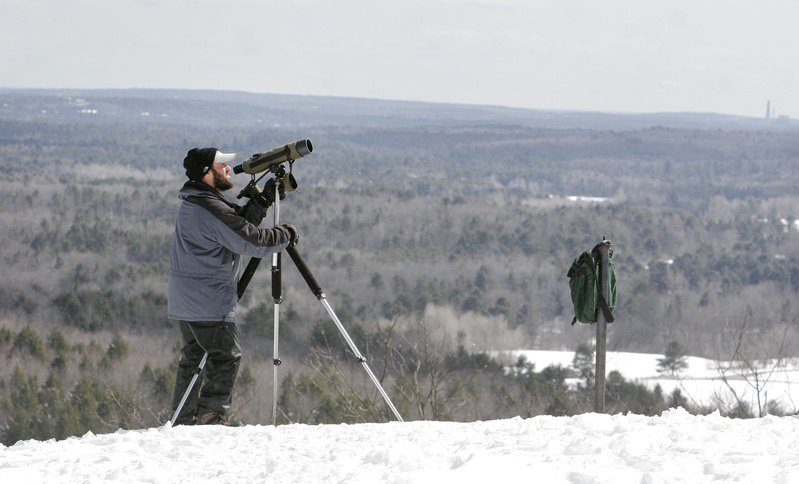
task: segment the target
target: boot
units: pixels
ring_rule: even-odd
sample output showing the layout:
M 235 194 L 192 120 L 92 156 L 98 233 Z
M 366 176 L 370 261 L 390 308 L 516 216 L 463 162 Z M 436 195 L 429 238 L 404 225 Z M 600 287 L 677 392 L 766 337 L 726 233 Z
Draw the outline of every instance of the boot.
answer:
M 242 422 L 238 421 L 233 422 L 229 421 L 225 414 L 223 412 L 215 411 L 211 411 L 200 415 L 197 419 L 197 425 L 220 425 L 234 427 L 240 427 L 244 425 Z

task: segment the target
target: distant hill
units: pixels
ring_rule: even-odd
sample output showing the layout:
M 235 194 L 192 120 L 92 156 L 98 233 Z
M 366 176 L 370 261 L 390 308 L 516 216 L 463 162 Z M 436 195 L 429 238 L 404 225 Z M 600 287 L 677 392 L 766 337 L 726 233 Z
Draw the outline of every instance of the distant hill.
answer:
M 139 122 L 222 127 L 363 126 L 397 126 L 515 125 L 534 128 L 608 130 L 636 130 L 655 126 L 685 129 L 710 129 L 781 130 L 799 128 L 799 122 L 791 120 L 771 120 L 706 113 L 667 113 L 633 114 L 520 109 L 508 107 L 399 101 L 336 97 L 265 94 L 228 91 L 136 89 L 121 90 L 41 89 L 0 89 L 0 119 L 64 122 L 86 121 L 91 122 Z

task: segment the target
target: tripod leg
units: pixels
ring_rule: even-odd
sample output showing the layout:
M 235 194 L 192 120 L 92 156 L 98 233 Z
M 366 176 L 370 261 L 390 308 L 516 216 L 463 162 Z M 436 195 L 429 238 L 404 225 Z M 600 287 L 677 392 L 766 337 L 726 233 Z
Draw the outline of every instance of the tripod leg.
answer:
M 173 427 L 191 391 L 204 367 L 208 356 L 206 351 L 198 366 L 194 371 L 194 375 L 181 400 L 170 422 Z
M 237 292 L 238 300 L 241 300 L 242 297 L 254 274 L 261 260 L 260 258 L 251 258 L 244 272 L 237 285 Z
M 282 292 L 281 261 L 280 252 L 272 254 L 272 293 L 274 302 L 273 343 L 273 425 L 277 427 L 277 411 L 279 371 L 279 366 L 281 363 L 279 356 L 279 308 L 282 301 Z M 282 179 L 275 182 L 274 201 L 274 210 L 273 227 L 278 227 L 280 218 L 280 206 L 279 185 L 282 181 Z
M 277 426 L 277 416 L 278 386 L 279 374 L 278 367 L 282 362 L 279 357 L 279 307 L 282 301 L 281 253 L 273 254 L 272 281 L 272 293 L 274 302 L 273 321 L 274 326 L 273 333 L 273 425 Z
M 326 299 L 323 293 L 319 299 L 355 355 L 373 382 L 386 403 L 394 414 L 398 421 L 402 422 L 404 421 L 380 383 L 370 368 L 366 359 L 359 351 Z
M 312 292 L 321 302 L 352 351 L 367 373 L 386 403 L 392 411 L 398 421 L 403 422 L 404 421 L 377 378 L 372 371 L 366 360 L 360 352 L 328 302 L 319 284 L 311 272 L 304 260 L 295 247 L 287 247 L 287 251 L 292 260 L 295 264 Z

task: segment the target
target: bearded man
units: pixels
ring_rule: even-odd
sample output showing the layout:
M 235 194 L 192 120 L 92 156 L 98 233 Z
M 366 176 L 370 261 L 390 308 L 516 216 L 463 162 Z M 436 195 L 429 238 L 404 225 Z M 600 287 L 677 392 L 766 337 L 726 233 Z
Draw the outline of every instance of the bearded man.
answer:
M 274 179 L 270 180 L 264 193 L 253 197 L 242 207 L 229 201 L 221 194 L 234 186 L 229 165 L 236 153 L 222 153 L 216 148 L 194 148 L 189 151 L 183 163 L 188 179 L 180 191 L 181 206 L 178 211 L 171 255 L 168 290 L 168 317 L 179 325 L 183 345 L 177 373 L 172 405 L 174 414 L 206 352 L 207 356 L 202 384 L 193 386 L 174 425 L 213 424 L 228 425 L 228 414 L 241 357 L 241 347 L 235 320 L 238 281 L 241 271 L 241 255 L 264 258 L 298 242 L 297 229 L 288 224 L 264 229 L 258 228 L 274 200 Z M 284 189 L 280 194 L 281 199 L 285 197 Z

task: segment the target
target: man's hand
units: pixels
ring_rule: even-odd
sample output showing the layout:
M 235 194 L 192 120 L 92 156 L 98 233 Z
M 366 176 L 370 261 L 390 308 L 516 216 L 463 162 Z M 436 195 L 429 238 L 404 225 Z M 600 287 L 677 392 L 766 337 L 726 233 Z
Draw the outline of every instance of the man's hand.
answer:
M 258 190 L 257 194 L 252 195 L 253 200 L 263 207 L 268 208 L 272 206 L 275 200 L 275 191 L 276 179 L 274 178 L 268 180 L 264 187 L 264 191 Z M 286 190 L 282 183 L 278 187 L 278 191 L 280 200 L 284 200 L 286 196 Z
M 288 231 L 290 235 L 290 241 L 288 247 L 293 247 L 297 245 L 299 240 L 299 233 L 297 229 L 293 225 L 289 224 L 284 224 L 281 226 Z
M 263 194 L 271 204 L 275 202 L 275 192 L 276 178 L 270 178 L 264 186 L 264 190 Z M 278 185 L 278 191 L 280 200 L 285 200 L 287 192 L 284 185 L 282 183 Z

